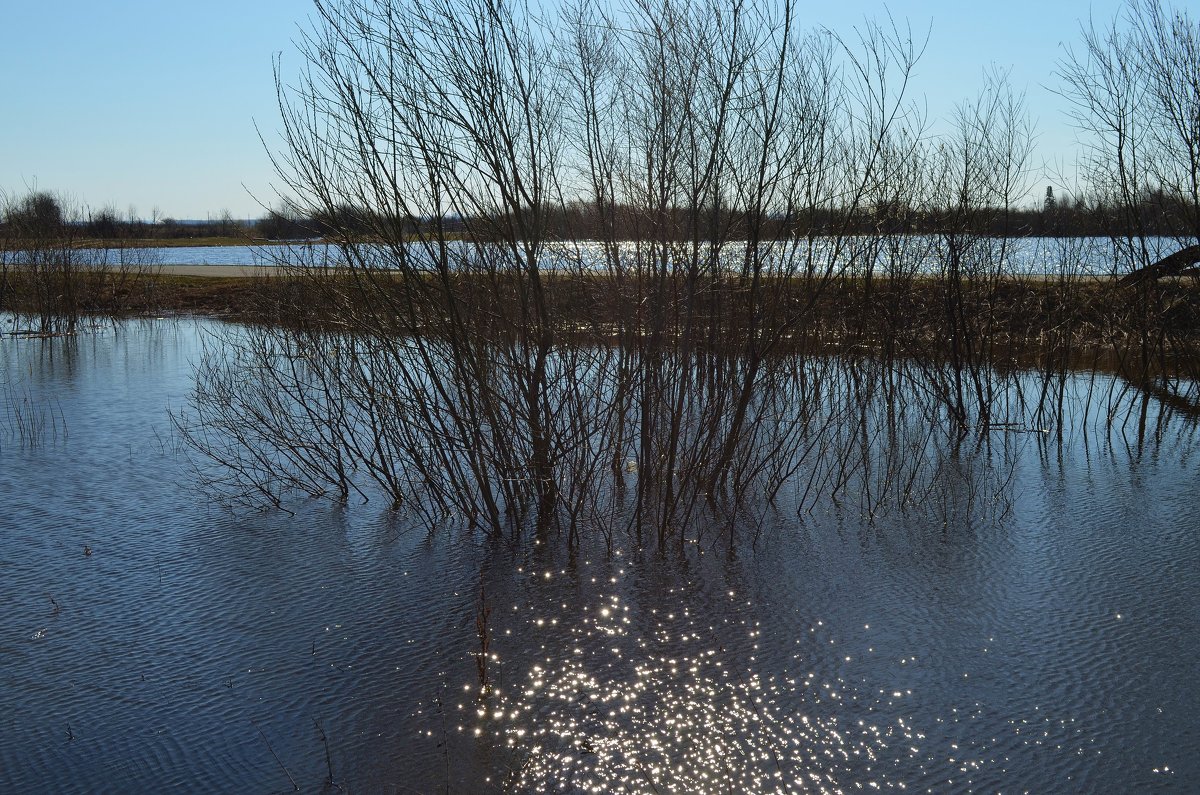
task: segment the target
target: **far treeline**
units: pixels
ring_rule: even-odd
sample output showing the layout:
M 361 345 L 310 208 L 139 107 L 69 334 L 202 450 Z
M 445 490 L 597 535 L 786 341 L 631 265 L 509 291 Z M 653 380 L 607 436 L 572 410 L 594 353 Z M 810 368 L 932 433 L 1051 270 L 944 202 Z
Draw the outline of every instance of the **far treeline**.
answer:
M 798 236 L 967 233 L 1000 237 L 1190 236 L 1200 231 L 1200 215 L 1194 202 L 1161 189 L 1147 190 L 1131 204 L 1080 195 L 1060 201 L 1048 185 L 1044 199 L 1035 207 L 946 207 L 934 208 L 885 203 L 867 208 L 812 207 L 803 212 L 768 214 L 759 233 Z M 438 218 L 389 217 L 370 207 L 345 205 L 308 212 L 274 208 L 258 219 L 235 219 L 228 213 L 202 220 L 144 219 L 106 207 L 95 211 L 79 209 L 50 191 L 33 191 L 24 196 L 0 203 L 0 245 L 20 247 L 20 241 L 52 234 L 72 240 L 76 246 L 109 241 L 224 242 L 329 240 L 348 235 L 364 240 L 380 239 L 379 230 L 386 227 L 408 236 L 448 234 L 460 237 L 476 235 L 499 222 L 494 218 L 445 216 Z M 545 233 L 562 240 L 641 239 L 647 234 L 644 208 L 629 203 L 602 209 L 581 201 L 541 207 Z M 748 219 L 734 208 L 713 203 L 697 208 L 674 207 L 667 210 L 675 219 L 668 227 L 677 232 L 688 229 L 689 215 L 703 228 L 721 227 L 726 240 L 744 240 L 751 236 Z
M 203 220 L 180 220 L 170 217 L 143 219 L 133 211 L 122 213 L 111 206 L 92 210 L 80 206 L 64 195 L 49 190 L 31 190 L 23 195 L 7 196 L 0 191 L 0 246 L 20 247 L 21 242 L 46 238 L 52 236 L 67 239 L 81 245 L 89 242 L 223 240 L 233 243 L 247 238 L 273 240 L 301 240 L 321 236 L 321 227 L 311 219 L 273 211 L 256 220 L 236 219 L 228 211 Z

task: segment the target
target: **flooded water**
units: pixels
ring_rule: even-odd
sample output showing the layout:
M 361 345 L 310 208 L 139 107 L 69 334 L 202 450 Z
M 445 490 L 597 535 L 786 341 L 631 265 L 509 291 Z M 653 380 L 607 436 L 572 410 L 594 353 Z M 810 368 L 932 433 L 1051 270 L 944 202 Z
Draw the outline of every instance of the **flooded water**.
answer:
M 253 267 L 270 266 L 275 264 L 273 253 L 282 253 L 282 247 L 259 247 L 247 245 L 243 246 L 176 246 L 145 249 L 151 261 L 165 265 L 205 266 L 210 265 L 229 265 Z
M 1012 276 L 1049 275 L 1111 275 L 1114 262 L 1121 260 L 1109 238 L 1088 237 L 1084 238 L 1020 238 L 1005 240 L 982 239 L 977 241 L 976 264 L 986 272 L 1000 269 Z M 335 246 L 309 245 L 178 246 L 141 249 L 137 261 L 167 265 L 268 267 L 277 265 L 283 260 L 337 265 L 341 260 Z M 814 253 L 819 270 L 836 258 L 839 271 L 845 269 L 848 274 L 861 272 L 869 263 L 877 275 L 890 274 L 888 262 L 897 257 L 894 250 L 882 248 L 879 239 L 869 237 L 851 238 L 835 247 L 832 242 L 817 239 Z M 944 261 L 940 241 L 933 237 L 912 236 L 904 239 L 905 256 L 909 261 L 901 267 L 905 272 L 934 273 Z M 604 263 L 606 254 L 600 244 L 586 241 L 565 243 L 565 260 Z M 1152 237 L 1144 239 L 1152 257 L 1161 257 L 1179 250 L 1180 244 L 1171 238 Z M 129 258 L 129 252 L 113 250 L 99 254 L 102 262 L 118 262 Z M 735 267 L 742 258 L 738 244 L 729 244 L 727 253 Z M 634 244 L 624 244 L 631 252 Z M 455 241 L 452 248 L 464 245 Z
M 493 543 L 459 530 L 427 534 L 375 502 L 342 508 L 318 502 L 293 505 L 294 513 L 229 511 L 205 499 L 169 418 L 186 400 L 208 321 L 184 319 L 105 326 L 72 339 L 0 338 L 0 791 L 241 791 L 355 792 L 605 791 L 773 791 L 1094 792 L 1190 791 L 1200 773 L 1200 563 L 1197 428 L 1183 417 L 1125 424 L 1109 430 L 1080 425 L 1056 434 L 1000 434 L 1004 443 L 958 464 L 982 470 L 981 480 L 962 478 L 941 498 L 950 507 L 998 484 L 999 505 L 971 516 L 937 506 L 868 519 L 829 503 L 799 514 L 781 504 L 752 543 L 689 545 L 682 553 L 637 549 L 629 539 L 573 555 L 535 543 Z M 486 617 L 488 695 L 480 699 L 478 620 Z

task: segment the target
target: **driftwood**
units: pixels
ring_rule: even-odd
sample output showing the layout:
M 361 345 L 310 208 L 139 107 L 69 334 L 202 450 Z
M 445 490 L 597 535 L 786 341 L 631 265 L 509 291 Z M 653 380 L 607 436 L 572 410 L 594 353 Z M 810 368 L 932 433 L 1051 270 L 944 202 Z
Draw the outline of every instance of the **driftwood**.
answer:
M 1120 279 L 1120 285 L 1136 285 L 1148 280 L 1156 280 L 1163 277 L 1181 275 L 1190 268 L 1200 263 L 1200 245 L 1194 245 L 1185 248 L 1156 262 L 1135 270 Z

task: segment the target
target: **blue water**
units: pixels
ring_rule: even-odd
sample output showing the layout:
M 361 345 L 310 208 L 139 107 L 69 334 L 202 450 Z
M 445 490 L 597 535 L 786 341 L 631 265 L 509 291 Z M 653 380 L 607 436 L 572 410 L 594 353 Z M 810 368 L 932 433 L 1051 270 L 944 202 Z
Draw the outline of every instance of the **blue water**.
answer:
M 1001 268 L 1010 275 L 1108 276 L 1122 259 L 1113 249 L 1109 238 L 1023 238 L 1006 241 L 979 239 L 966 253 L 963 268 L 992 272 Z M 196 266 L 229 265 L 252 267 L 272 267 L 285 260 L 312 263 L 314 255 L 320 262 L 338 263 L 336 248 L 323 246 L 248 246 L 166 247 L 138 250 L 135 261 L 155 264 Z M 837 252 L 837 270 L 860 275 L 869 264 L 877 275 L 889 275 L 889 267 L 899 267 L 903 272 L 936 273 L 943 259 L 937 238 L 913 236 L 885 241 L 900 248 L 880 248 L 880 241 L 872 238 L 848 238 Z M 564 262 L 603 263 L 604 253 L 601 244 L 585 241 L 561 245 Z M 832 243 L 819 239 L 814 243 L 812 267 L 822 272 L 833 255 Z M 1146 243 L 1152 257 L 1162 257 L 1179 249 L 1179 244 L 1170 238 L 1147 238 Z M 96 254 L 105 262 L 113 263 L 130 259 L 130 253 L 114 251 Z M 738 267 L 741 253 L 736 242 L 725 247 L 732 267 Z M 797 266 L 806 267 L 808 252 L 800 252 Z M 631 253 L 634 243 L 625 243 L 622 249 Z M 452 242 L 452 248 L 464 245 Z
M 1193 791 L 1200 765 L 1200 542 L 1197 538 L 1197 429 L 1187 418 L 1163 417 L 1153 404 L 1145 434 L 1132 423 L 1111 431 L 1074 423 L 1065 435 L 1007 434 L 1002 449 L 958 461 L 978 476 L 948 482 L 940 504 L 874 519 L 824 503 L 812 512 L 768 511 L 763 534 L 729 554 L 720 540 L 661 555 L 619 537 L 614 554 L 586 548 L 575 558 L 541 545 L 494 543 L 456 529 L 429 534 L 378 504 L 293 503 L 294 514 L 227 509 L 206 498 L 168 414 L 184 407 L 209 321 L 182 319 L 100 326 L 71 339 L 0 338 L 0 792 L 273 791 L 328 791 L 327 778 L 351 792 L 520 791 L 834 791 L 843 790 L 1093 792 Z M 478 699 L 476 618 L 481 600 L 489 605 L 491 695 Z M 965 514 L 975 489 L 987 496 L 988 510 Z

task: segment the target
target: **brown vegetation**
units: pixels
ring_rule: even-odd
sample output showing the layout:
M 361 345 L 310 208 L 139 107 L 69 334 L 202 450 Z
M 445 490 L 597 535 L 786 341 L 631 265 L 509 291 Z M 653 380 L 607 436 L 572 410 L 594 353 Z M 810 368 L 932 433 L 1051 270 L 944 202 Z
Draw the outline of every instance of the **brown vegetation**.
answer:
M 1063 207 L 1048 196 L 1033 222 L 1027 209 L 1032 131 L 1020 99 L 997 73 L 955 112 L 951 132 L 933 137 L 907 89 L 922 47 L 896 26 L 868 25 L 846 37 L 800 29 L 794 4 L 642 1 L 615 9 L 585 1 L 548 19 L 490 0 L 339 0 L 317 3 L 319 22 L 302 44 L 310 63 L 296 82 L 277 77 L 285 142 L 275 161 L 289 199 L 279 217 L 315 221 L 327 244 L 282 249 L 274 277 L 224 284 L 150 280 L 178 305 L 227 307 L 251 323 L 211 342 L 178 429 L 212 465 L 203 470 L 211 486 L 231 499 L 282 505 L 291 493 L 347 499 L 378 494 L 434 524 L 453 519 L 498 535 L 559 533 L 574 547 L 586 533 L 626 533 L 664 545 L 719 536 L 730 543 L 785 493 L 803 510 L 817 494 L 857 498 L 865 514 L 927 500 L 964 445 L 988 446 L 996 428 L 1054 429 L 1061 439 L 1070 409 L 1070 370 L 1084 361 L 1143 394 L 1137 432 L 1151 425 L 1148 399 L 1197 414 L 1199 290 L 1193 276 L 1120 281 L 1160 261 L 1166 231 L 1174 250 L 1197 244 L 1200 130 L 1180 122 L 1200 117 L 1188 80 L 1200 81 L 1196 26 L 1152 0 L 1130 4 L 1128 26 L 1106 35 L 1085 32 L 1088 54 L 1063 67 L 1090 142 L 1086 191 L 1108 236 L 1101 278 L 1089 243 L 1067 236 L 1040 241 L 1038 276 L 1016 263 L 1020 243 L 1079 224 L 1088 204 Z
M 922 502 L 965 443 L 987 445 L 995 428 L 1065 426 L 1071 366 L 1107 355 L 1128 384 L 1193 406 L 1198 291 L 1194 282 L 1117 281 L 1161 257 L 1151 235 L 1177 227 L 1197 201 L 1187 188 L 1200 172 L 1168 168 L 1199 132 L 1169 124 L 1178 108 L 1149 90 L 1137 112 L 1150 122 L 1135 164 L 1107 161 L 1108 139 L 1095 141 L 1094 207 L 1117 208 L 1120 223 L 1107 222 L 1109 278 L 1093 279 L 1095 256 L 1074 239 L 1047 241 L 1041 279 L 1014 266 L 1015 241 L 1036 233 L 1017 204 L 1027 195 L 1032 132 L 1020 100 L 997 74 L 956 112 L 952 133 L 933 137 L 906 89 L 922 47 L 895 26 L 868 25 L 847 37 L 800 30 L 792 3 L 648 2 L 613 9 L 586 1 L 550 19 L 484 0 L 318 2 L 319 23 L 303 43 L 310 65 L 296 83 L 278 78 L 285 144 L 276 161 L 298 215 L 326 219 L 331 249 L 294 249 L 259 315 L 274 322 L 232 335 L 205 357 L 181 431 L 216 465 L 209 482 L 229 496 L 280 505 L 290 492 L 339 498 L 378 493 L 435 524 L 450 518 L 499 534 L 559 532 L 571 546 L 584 534 L 625 532 L 666 545 L 716 535 L 730 542 L 785 491 L 804 507 L 814 494 L 859 495 L 864 512 Z M 1177 54 L 1173 72 L 1200 76 L 1193 25 L 1182 17 L 1161 36 L 1114 40 L 1123 57 Z M 1077 97 L 1113 85 L 1102 61 L 1087 60 L 1068 73 Z M 1048 197 L 1039 213 L 1049 231 L 1072 216 Z M 1165 13 L 1156 2 L 1130 6 L 1152 31 Z M 1177 209 L 1179 218 L 1156 227 L 1153 212 Z M 1164 83 L 1167 97 L 1187 104 L 1192 95 Z M 1101 176 L 1124 171 L 1119 191 Z M 1034 388 L 1013 364 L 1032 366 Z

